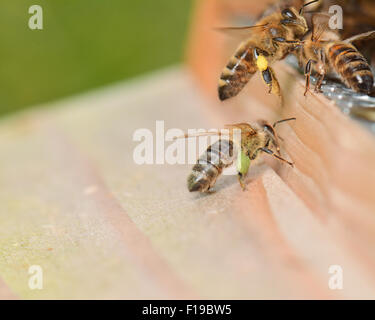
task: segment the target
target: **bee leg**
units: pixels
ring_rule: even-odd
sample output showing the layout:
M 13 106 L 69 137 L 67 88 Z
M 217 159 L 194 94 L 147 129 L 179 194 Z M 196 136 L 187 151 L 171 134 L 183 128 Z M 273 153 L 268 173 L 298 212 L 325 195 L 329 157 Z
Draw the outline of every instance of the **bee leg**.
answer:
M 267 148 L 260 148 L 260 150 L 266 153 L 271 155 L 279 160 L 288 164 L 292 167 L 294 167 L 294 164 L 293 163 L 288 161 L 280 156 L 276 154 L 271 150 Z
M 326 72 L 326 67 L 325 69 L 326 63 L 326 56 L 323 49 L 320 52 L 320 60 L 316 67 L 317 70 L 319 74 L 319 77 L 315 87 L 315 92 L 318 93 L 322 92 L 321 90 L 321 86 L 325 76 Z
M 281 101 L 282 103 L 283 99 L 279 83 L 272 68 L 270 67 L 269 66 L 266 70 L 262 71 L 262 78 L 265 83 L 268 87 L 269 89 L 268 93 L 277 95 Z
M 293 51 L 299 48 L 302 44 L 302 42 L 298 40 L 286 40 L 285 38 L 281 37 L 275 37 L 272 39 L 273 45 L 275 48 L 276 50 L 279 46 L 279 44 L 284 44 L 291 48 L 289 49 L 292 51 Z M 291 46 L 292 43 L 295 46 Z
M 240 172 L 238 172 L 238 180 L 243 191 L 246 191 L 246 186 L 244 182 L 246 176 L 245 176 Z
M 272 68 L 268 66 L 268 61 L 264 55 L 260 53 L 260 49 L 256 48 L 254 50 L 254 56 L 256 60 L 256 65 L 258 69 L 261 73 L 262 78 L 264 82 L 269 88 L 269 93 L 271 93 L 276 95 L 280 98 L 281 102 L 282 106 L 283 105 L 283 101 L 282 97 L 279 83 L 276 78 L 275 74 Z
M 315 93 L 320 93 L 322 92 L 321 87 L 323 81 L 325 76 L 326 75 L 322 74 L 320 75 L 319 76 L 319 77 L 317 81 L 317 83 L 314 90 Z
M 276 139 L 278 139 L 278 137 L 275 137 L 275 142 L 274 140 L 273 144 L 276 149 L 277 154 L 280 156 L 281 156 L 280 148 L 279 143 Z
M 305 67 L 305 71 L 304 73 L 306 77 L 306 82 L 304 96 L 306 96 L 307 92 L 309 92 L 311 72 L 312 72 L 312 63 L 316 63 L 317 62 L 313 60 L 309 60 L 306 65 Z
M 271 131 L 267 129 L 267 127 L 266 126 L 266 130 L 270 133 L 272 138 L 271 138 L 270 142 L 275 149 L 276 149 L 276 153 L 281 156 L 280 150 L 279 137 L 274 131 Z M 259 150 L 259 148 L 257 152 L 253 154 L 254 160 L 257 155 Z M 269 144 L 267 144 L 266 146 L 267 148 Z
M 284 141 L 284 139 L 278 135 L 276 135 L 275 138 L 276 141 L 273 144 L 276 149 L 277 154 L 280 156 L 281 156 L 280 146 L 278 140 Z

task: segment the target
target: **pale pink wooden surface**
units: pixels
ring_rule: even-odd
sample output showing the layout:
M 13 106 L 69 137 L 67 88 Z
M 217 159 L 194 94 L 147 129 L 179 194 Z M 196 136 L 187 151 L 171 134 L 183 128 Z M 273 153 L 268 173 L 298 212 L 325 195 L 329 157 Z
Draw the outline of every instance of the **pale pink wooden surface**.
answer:
M 234 176 L 222 176 L 213 195 L 201 196 L 187 192 L 185 181 L 192 166 L 137 166 L 132 159 L 133 148 L 132 133 L 139 128 L 154 128 L 156 120 L 165 120 L 167 128 L 212 128 L 226 121 L 220 114 L 212 111 L 218 107 L 202 96 L 193 79 L 185 69 L 173 69 L 142 80 L 60 102 L 52 109 L 42 109 L 3 120 L 0 126 L 0 216 L 0 275 L 10 290 L 20 298 L 307 298 L 375 298 L 375 285 L 370 247 L 363 246 L 361 255 L 351 241 L 343 241 L 343 222 L 342 218 L 323 219 L 304 203 L 269 165 L 261 162 L 251 168 L 247 191 L 243 193 Z M 344 290 L 334 292 L 328 288 L 328 267 L 335 263 L 344 268 Z M 28 267 L 33 264 L 42 265 L 44 272 L 44 290 L 28 289 Z M 297 169 L 284 168 L 281 176 L 299 174 L 301 166 L 300 159 L 294 159 Z M 294 144 L 292 131 L 286 127 L 283 133 L 287 149 Z M 275 162 L 267 157 L 266 162 L 278 169 Z M 300 127 L 297 122 L 291 126 L 298 132 Z M 252 106 L 256 108 L 257 101 L 253 99 Z
M 257 76 L 238 98 L 225 104 L 218 104 L 216 97 L 216 85 L 219 74 L 233 48 L 211 28 L 224 25 L 213 9 L 215 1 L 206 0 L 207 15 L 197 13 L 192 35 L 188 61 L 195 71 L 194 77 L 184 68 L 174 69 L 56 103 L 52 109 L 38 109 L 0 120 L 0 299 L 27 298 L 109 299 L 222 298 L 252 299 L 271 298 L 375 298 L 375 245 L 374 174 L 374 138 L 320 96 L 302 98 L 302 82 L 292 70 L 279 63 L 275 68 L 284 90 L 288 93 L 286 107 L 280 110 L 273 98 L 266 95 L 264 86 Z M 275 120 L 287 116 L 297 116 L 297 121 L 280 129 L 284 139 L 283 154 L 295 162 L 295 168 L 284 167 L 266 156 L 252 167 L 247 182 L 247 191 L 243 193 L 234 176 L 221 176 L 213 194 L 205 196 L 189 193 L 186 188 L 186 178 L 192 166 L 138 166 L 133 163 L 132 153 L 136 143 L 132 141 L 132 133 L 139 128 L 154 129 L 156 120 L 165 120 L 167 128 L 213 128 L 231 122 L 253 121 L 259 118 Z M 29 265 L 40 265 L 44 272 L 44 290 L 29 290 Z M 330 265 L 340 265 L 344 272 L 344 290 L 329 290 Z M 204 86 L 215 99 L 210 100 L 200 91 Z M 258 3 L 249 9 L 260 12 L 265 4 Z M 225 2 L 230 10 L 232 0 Z

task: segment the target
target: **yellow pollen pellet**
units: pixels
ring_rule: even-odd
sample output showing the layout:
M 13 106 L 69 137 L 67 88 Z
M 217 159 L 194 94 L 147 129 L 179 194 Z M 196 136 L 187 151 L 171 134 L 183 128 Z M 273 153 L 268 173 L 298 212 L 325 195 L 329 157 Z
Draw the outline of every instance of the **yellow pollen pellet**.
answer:
M 266 58 L 262 55 L 260 55 L 257 60 L 257 66 L 260 71 L 263 71 L 267 69 L 268 67 L 268 62 Z

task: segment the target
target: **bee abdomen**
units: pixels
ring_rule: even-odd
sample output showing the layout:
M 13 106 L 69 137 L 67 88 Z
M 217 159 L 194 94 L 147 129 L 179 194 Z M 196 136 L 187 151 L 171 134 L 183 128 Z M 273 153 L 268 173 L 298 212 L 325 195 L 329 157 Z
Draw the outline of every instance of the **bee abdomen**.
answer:
M 188 177 L 187 182 L 188 190 L 191 192 L 199 191 L 202 192 L 208 191 L 214 183 L 219 175 L 219 170 L 213 165 L 208 163 L 206 164 L 199 164 L 194 165 L 192 172 Z
M 257 71 L 256 66 L 254 59 L 252 47 L 247 44 L 242 44 L 235 54 L 224 69 L 220 77 L 218 91 L 220 100 L 222 101 L 235 96 L 241 91 L 248 82 L 254 73 Z
M 215 184 L 216 180 L 221 173 L 224 168 L 232 164 L 233 160 L 233 145 L 232 141 L 228 140 L 219 140 L 209 147 L 200 157 L 197 162 L 192 169 L 192 173 L 188 176 L 187 183 L 188 188 L 190 192 L 198 191 L 203 192 L 207 191 Z
M 332 46 L 329 50 L 329 55 L 334 66 L 336 71 L 338 72 L 341 77 L 349 87 L 358 92 L 370 94 L 373 88 L 374 81 L 374 77 L 370 67 L 365 58 L 356 50 L 354 46 L 348 44 L 344 44 L 340 43 Z

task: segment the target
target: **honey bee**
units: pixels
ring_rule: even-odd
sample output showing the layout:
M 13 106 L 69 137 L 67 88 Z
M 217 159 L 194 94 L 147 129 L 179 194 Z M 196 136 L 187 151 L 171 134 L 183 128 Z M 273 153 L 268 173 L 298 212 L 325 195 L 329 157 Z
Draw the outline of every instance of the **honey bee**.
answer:
M 187 179 L 187 187 L 190 192 L 208 192 L 215 184 L 217 179 L 224 169 L 232 165 L 235 159 L 235 155 L 237 152 L 237 164 L 238 180 L 243 190 L 245 190 L 244 180 L 249 170 L 250 162 L 256 159 L 261 152 L 269 154 L 281 161 L 293 167 L 293 163 L 281 157 L 280 153 L 279 138 L 274 128 L 279 124 L 288 121 L 295 120 L 295 118 L 289 118 L 278 121 L 271 125 L 264 121 L 258 121 L 254 126 L 247 123 L 232 124 L 226 126 L 230 132 L 229 138 L 221 138 L 217 141 L 208 147 L 206 151 L 200 156 Z M 233 130 L 236 129 L 240 131 L 240 141 L 234 138 Z M 205 133 L 199 135 L 209 135 L 213 133 Z M 271 149 L 275 148 L 276 152 Z M 184 137 L 192 137 L 187 135 Z
M 355 35 L 373 30 L 375 27 L 375 2 L 372 0 L 326 0 L 320 2 L 320 8 L 321 12 L 328 12 L 329 8 L 334 5 L 339 5 L 343 10 L 343 15 L 345 18 L 343 21 L 343 29 L 339 30 L 340 34 L 343 38 L 347 38 Z
M 319 76 L 315 88 L 315 92 L 320 92 L 320 88 L 325 75 L 330 71 L 336 72 L 347 86 L 357 92 L 364 93 L 370 95 L 373 89 L 374 77 L 369 64 L 364 57 L 356 48 L 352 43 L 356 41 L 361 41 L 371 39 L 375 37 L 375 31 L 366 32 L 352 37 L 345 40 L 332 39 L 332 34 L 327 32 L 328 22 L 321 23 L 322 17 L 327 21 L 327 15 L 318 14 L 313 17 L 313 29 L 311 34 L 311 38 L 300 42 L 297 46 L 298 51 L 297 55 L 301 64 L 305 66 L 306 86 L 305 95 L 309 91 L 310 77 L 313 70 L 317 72 Z M 322 39 L 324 32 L 329 35 L 328 39 Z
M 240 92 L 249 81 L 252 76 L 259 70 L 263 79 L 264 83 L 268 86 L 269 92 L 276 95 L 282 99 L 280 88 L 278 81 L 273 70 L 270 66 L 273 62 L 284 59 L 290 52 L 297 40 L 302 38 L 308 31 L 307 23 L 303 15 L 303 11 L 305 7 L 320 0 L 314 0 L 302 6 L 298 12 L 294 7 L 289 7 L 282 10 L 278 10 L 262 18 L 253 26 L 234 28 L 224 28 L 224 30 L 235 31 L 241 30 L 249 33 L 246 40 L 242 42 L 231 59 L 224 69 L 220 77 L 218 89 L 218 93 L 219 97 L 222 101 L 235 96 Z
M 335 31 L 340 35 L 341 39 L 345 39 L 355 35 L 367 32 L 375 29 L 375 0 L 322 0 L 315 4 L 313 10 L 319 9 L 319 11 L 328 13 L 334 6 L 338 6 L 342 8 L 343 12 L 343 28 Z M 375 63 L 375 42 L 361 41 L 356 41 L 356 47 L 370 62 Z M 308 13 L 306 13 L 308 24 L 310 27 L 311 25 Z M 298 6 L 302 4 L 294 4 L 294 6 Z

